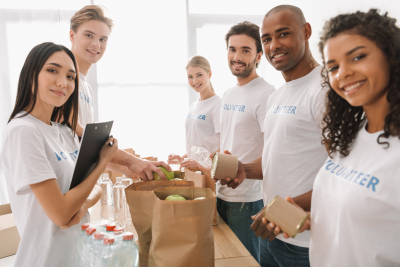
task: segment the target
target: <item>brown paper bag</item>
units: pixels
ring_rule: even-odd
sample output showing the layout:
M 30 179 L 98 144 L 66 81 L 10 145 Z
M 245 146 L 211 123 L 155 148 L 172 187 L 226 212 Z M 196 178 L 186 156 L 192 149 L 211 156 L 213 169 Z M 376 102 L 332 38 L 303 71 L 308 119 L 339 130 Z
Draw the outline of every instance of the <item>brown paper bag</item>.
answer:
M 133 224 L 137 232 L 139 241 L 139 265 L 142 267 L 147 267 L 148 263 L 150 244 L 152 238 L 151 227 L 153 211 L 153 205 L 154 197 L 153 190 L 159 188 L 172 187 L 194 187 L 194 183 L 186 181 L 166 181 L 149 181 L 134 183 L 125 189 L 126 199 L 129 206 Z
M 215 262 L 214 251 L 214 236 L 212 227 L 213 209 L 216 199 L 215 195 L 210 188 L 172 188 L 154 189 L 153 215 L 152 228 L 152 237 L 149 256 L 149 267 L 173 267 L 177 266 L 204 267 L 213 267 Z M 186 197 L 187 201 L 165 201 L 166 196 L 176 194 Z M 204 197 L 207 199 L 197 200 L 192 200 L 199 197 Z
M 187 181 L 193 181 L 195 186 L 195 187 L 210 188 L 216 195 L 216 188 L 214 180 L 212 179 L 207 175 L 205 175 L 202 171 L 202 174 L 197 173 L 194 171 L 199 171 L 199 169 L 197 168 L 185 168 L 185 172 L 184 179 Z M 218 225 L 217 218 L 217 209 L 216 204 L 215 202 L 214 208 L 213 225 Z

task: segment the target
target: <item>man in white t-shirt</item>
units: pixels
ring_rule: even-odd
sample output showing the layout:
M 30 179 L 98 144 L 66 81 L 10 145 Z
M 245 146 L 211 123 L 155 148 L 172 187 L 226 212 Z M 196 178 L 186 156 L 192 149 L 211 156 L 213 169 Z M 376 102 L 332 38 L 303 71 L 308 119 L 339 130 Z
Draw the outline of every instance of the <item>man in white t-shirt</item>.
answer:
M 249 179 L 263 179 L 263 199 L 266 206 L 277 194 L 283 197 L 290 196 L 306 211 L 310 211 L 312 190 L 314 180 L 327 155 L 325 148 L 321 143 L 322 138 L 321 131 L 326 91 L 322 86 L 321 68 L 312 56 L 308 41 L 311 35 L 311 25 L 307 23 L 301 10 L 293 6 L 285 5 L 275 7 L 267 13 L 262 23 L 261 32 L 261 38 L 266 58 L 275 69 L 281 71 L 286 83 L 280 88 L 268 99 L 264 124 L 264 146 L 262 156 L 262 163 L 240 164 L 238 175 L 234 180 L 228 178 L 221 182 L 234 188 Z M 276 240 L 271 222 L 262 222 L 264 207 L 257 215 L 253 216 L 254 222 L 251 227 L 256 236 L 261 236 L 260 260 L 261 266 L 310 266 L 309 259 L 309 246 L 310 238 L 309 233 L 298 234 L 295 239 L 285 239 L 280 235 Z
M 310 24 L 307 23 L 301 10 L 293 6 L 286 5 L 273 8 L 266 14 L 261 27 L 261 38 L 266 58 L 275 69 L 280 70 L 286 82 L 280 89 L 268 99 L 264 124 L 264 147 L 262 156 L 263 196 L 265 207 L 277 194 L 283 197 L 290 196 L 305 210 L 310 211 L 313 182 L 327 155 L 326 149 L 321 143 L 321 126 L 325 103 L 326 89 L 322 88 L 321 68 L 312 56 L 308 41 L 312 33 Z M 272 231 L 271 225 L 262 223 L 263 210 L 253 217 L 255 220 L 252 228 L 257 236 L 262 236 L 260 255 L 261 266 L 310 266 L 308 253 L 310 238 L 309 232 L 299 234 L 293 239 L 285 239 L 281 236 L 275 237 Z M 257 176 L 254 171 L 245 166 L 247 178 Z
M 262 57 L 262 48 L 259 36 L 259 26 L 246 21 L 231 27 L 225 38 L 228 51 L 228 64 L 233 75 L 237 77 L 237 84 L 226 91 L 223 96 L 220 117 L 221 126 L 220 141 L 221 151 L 227 150 L 236 155 L 241 162 L 248 163 L 261 160 L 263 143 L 263 124 L 266 111 L 265 107 L 268 97 L 275 91 L 274 87 L 266 82 L 263 78 L 258 76 L 256 69 Z M 262 194 L 262 181 L 252 180 L 247 180 L 237 189 L 233 189 L 219 183 L 217 185 L 217 208 L 220 215 L 256 260 L 259 261 L 260 238 L 255 236 L 250 229 L 252 215 L 256 213 L 263 207 Z
M 71 50 L 75 56 L 79 71 L 79 101 L 78 122 L 76 133 L 81 137 L 86 124 L 94 122 L 94 97 L 92 89 L 86 80 L 86 76 L 92 64 L 97 63 L 105 53 L 109 36 L 113 27 L 113 21 L 109 17 L 105 16 L 103 8 L 97 5 L 89 5 L 76 12 L 70 21 L 70 30 Z M 153 179 L 153 172 L 157 172 L 163 179 L 167 178 L 157 166 L 163 166 L 170 170 L 169 166 L 163 162 L 150 162 L 137 158 L 123 150 L 119 149 L 115 156 L 107 166 L 107 169 L 125 174 L 127 177 L 134 178 L 139 176 L 144 180 Z

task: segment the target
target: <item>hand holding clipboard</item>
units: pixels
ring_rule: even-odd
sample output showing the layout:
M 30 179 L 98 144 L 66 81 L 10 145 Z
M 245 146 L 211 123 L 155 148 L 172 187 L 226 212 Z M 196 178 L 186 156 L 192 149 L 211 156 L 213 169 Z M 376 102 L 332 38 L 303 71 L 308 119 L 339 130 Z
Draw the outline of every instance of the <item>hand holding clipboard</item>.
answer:
M 70 187 L 72 189 L 86 179 L 88 175 L 92 172 L 96 165 L 99 159 L 99 154 L 103 146 L 109 138 L 111 130 L 113 124 L 113 120 L 108 122 L 88 124 L 86 125 L 83 136 L 81 142 L 81 146 L 78 155 L 73 176 Z

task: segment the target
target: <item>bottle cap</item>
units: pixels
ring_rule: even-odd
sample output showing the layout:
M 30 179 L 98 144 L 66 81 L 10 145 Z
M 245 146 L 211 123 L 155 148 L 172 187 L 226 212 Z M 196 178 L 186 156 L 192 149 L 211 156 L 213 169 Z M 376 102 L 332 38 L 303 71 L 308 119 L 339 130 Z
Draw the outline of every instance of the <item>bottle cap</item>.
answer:
M 127 232 L 123 234 L 123 240 L 133 240 L 133 233 L 131 232 Z
M 95 232 L 94 235 L 94 239 L 96 240 L 100 240 L 104 238 L 105 233 L 103 232 Z
M 121 183 L 123 178 L 124 177 L 116 177 L 116 183 Z
M 191 151 L 192 153 L 196 153 L 197 149 L 197 147 L 196 146 L 192 146 Z
M 113 231 L 116 226 L 116 223 L 110 223 L 106 225 L 106 231 Z
M 123 233 L 124 228 L 120 227 L 115 227 L 113 231 L 115 235 L 118 235 Z
M 96 228 L 90 227 L 89 226 L 86 230 L 86 235 L 92 235 L 96 230 Z
M 111 245 L 114 244 L 114 238 L 109 236 L 107 238 L 106 236 L 103 240 L 103 244 L 107 245 Z
M 81 225 L 81 230 L 86 230 L 90 225 L 90 223 L 85 223 Z
M 103 173 L 102 176 L 103 180 L 104 179 L 108 178 L 109 180 L 109 174 L 107 173 Z

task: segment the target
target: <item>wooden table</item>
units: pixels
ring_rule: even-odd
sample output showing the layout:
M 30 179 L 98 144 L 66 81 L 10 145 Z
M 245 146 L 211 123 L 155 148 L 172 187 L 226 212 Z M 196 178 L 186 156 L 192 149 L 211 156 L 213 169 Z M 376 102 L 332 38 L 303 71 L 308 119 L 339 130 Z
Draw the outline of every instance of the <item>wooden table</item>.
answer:
M 213 226 L 214 234 L 215 258 L 215 267 L 258 267 L 260 266 L 254 258 L 244 246 L 220 216 L 218 214 L 218 226 Z M 96 221 L 100 220 L 100 201 L 91 209 L 91 221 Z M 137 234 L 133 226 L 127 226 L 127 231 L 134 233 L 136 241 L 137 239 Z

